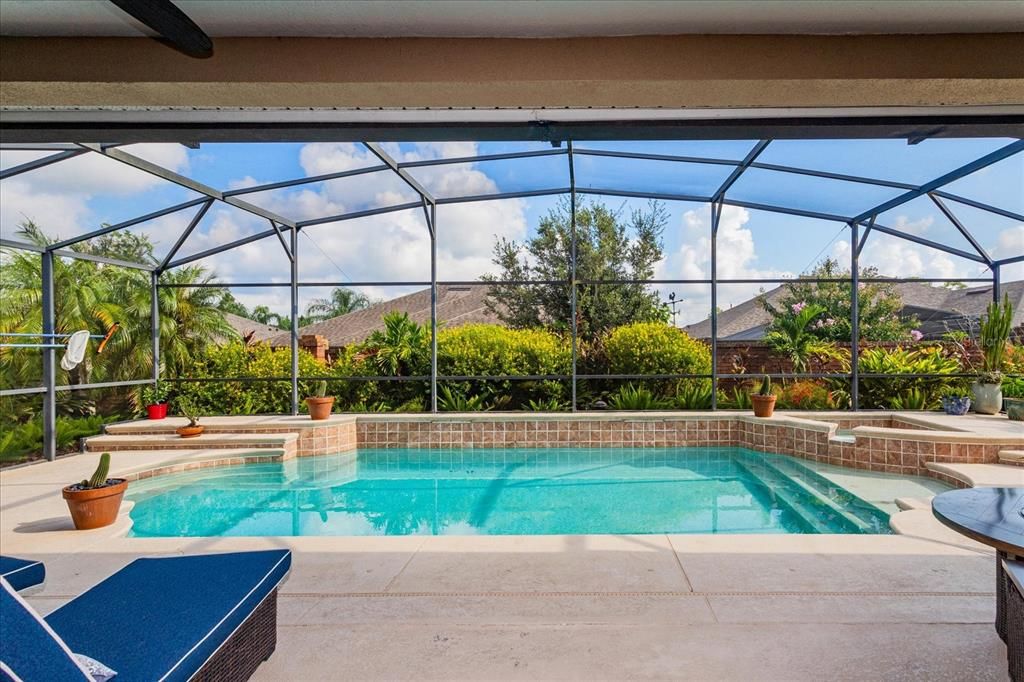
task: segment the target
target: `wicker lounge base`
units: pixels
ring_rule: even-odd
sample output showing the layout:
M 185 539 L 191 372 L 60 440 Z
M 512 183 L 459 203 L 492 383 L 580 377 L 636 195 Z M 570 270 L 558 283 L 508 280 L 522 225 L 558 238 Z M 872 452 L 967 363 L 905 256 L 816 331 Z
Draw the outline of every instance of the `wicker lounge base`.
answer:
M 1004 572 L 1006 587 L 1006 620 L 1008 671 L 1012 682 L 1024 682 L 1024 597 L 1021 584 L 1024 580 L 1024 562 L 1014 562 L 1008 565 L 1015 576 L 1011 577 L 1010 572 Z
M 248 680 L 263 661 L 267 660 L 273 653 L 276 647 L 277 589 L 274 589 L 203 667 L 192 678 L 194 682 L 231 682 Z

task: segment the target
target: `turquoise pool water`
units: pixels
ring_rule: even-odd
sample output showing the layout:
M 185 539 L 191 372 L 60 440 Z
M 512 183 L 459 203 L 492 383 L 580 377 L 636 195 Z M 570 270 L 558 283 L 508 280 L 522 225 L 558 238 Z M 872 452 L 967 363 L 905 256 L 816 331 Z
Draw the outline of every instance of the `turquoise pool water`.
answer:
M 131 484 L 133 536 L 230 536 L 475 534 L 814 533 L 888 533 L 888 515 L 789 457 L 725 447 L 721 448 L 505 449 L 366 449 L 343 455 L 300 458 L 277 464 L 258 464 L 183 472 Z

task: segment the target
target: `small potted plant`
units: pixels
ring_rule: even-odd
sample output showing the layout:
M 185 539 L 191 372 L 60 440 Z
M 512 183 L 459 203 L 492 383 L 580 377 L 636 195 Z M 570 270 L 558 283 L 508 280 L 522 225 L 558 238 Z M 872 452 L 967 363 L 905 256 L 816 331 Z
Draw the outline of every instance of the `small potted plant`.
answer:
M 316 389 L 314 395 L 306 398 L 306 403 L 312 420 L 325 420 L 330 417 L 333 407 L 334 397 L 326 396 L 327 388 L 327 381 L 321 380 L 316 385 Z
M 204 430 L 204 426 L 199 424 L 200 414 L 197 408 L 191 401 L 184 398 L 178 398 L 178 409 L 181 414 L 189 420 L 189 424 L 177 428 L 176 433 L 183 438 L 189 438 L 196 437 L 202 434 Z
M 979 342 L 983 356 L 982 371 L 972 385 L 974 412 L 981 414 L 997 414 L 1002 407 L 1002 396 L 1001 385 L 1003 377 L 1001 372 L 1003 359 L 1012 326 L 1012 306 L 1007 294 L 1001 306 L 995 302 L 990 303 L 985 316 L 980 325 Z
M 158 382 L 152 386 L 145 387 L 142 391 L 142 401 L 146 406 L 147 416 L 149 420 L 157 420 L 166 419 L 168 407 L 167 400 L 167 388 Z
M 68 506 L 75 528 L 79 530 L 94 529 L 110 525 L 116 520 L 123 496 L 127 486 L 127 480 L 118 478 L 108 478 L 110 463 L 110 453 L 102 453 L 96 470 L 90 478 L 63 488 L 62 495 Z
M 971 396 L 949 395 L 941 396 L 941 401 L 944 412 L 948 415 L 961 416 L 965 415 L 969 410 L 971 406 Z
M 751 399 L 755 417 L 770 418 L 773 414 L 777 398 L 772 392 L 771 377 L 765 374 L 758 391 L 751 395 Z

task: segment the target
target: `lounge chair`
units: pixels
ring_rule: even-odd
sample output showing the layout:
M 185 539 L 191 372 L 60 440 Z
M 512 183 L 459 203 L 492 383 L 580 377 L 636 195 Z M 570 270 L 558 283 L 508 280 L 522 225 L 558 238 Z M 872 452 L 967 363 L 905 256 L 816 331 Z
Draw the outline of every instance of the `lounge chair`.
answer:
M 42 585 L 45 579 L 45 568 L 42 562 L 6 556 L 0 556 L 0 577 L 4 578 L 17 592 Z
M 291 553 L 287 550 L 266 551 L 138 559 L 42 619 L 5 582 L 0 605 L 4 634 L 0 641 L 0 678 L 34 682 L 38 680 L 93 679 L 70 652 L 86 656 L 116 671 L 116 682 L 198 680 L 247 680 L 276 647 L 276 592 L 290 569 Z

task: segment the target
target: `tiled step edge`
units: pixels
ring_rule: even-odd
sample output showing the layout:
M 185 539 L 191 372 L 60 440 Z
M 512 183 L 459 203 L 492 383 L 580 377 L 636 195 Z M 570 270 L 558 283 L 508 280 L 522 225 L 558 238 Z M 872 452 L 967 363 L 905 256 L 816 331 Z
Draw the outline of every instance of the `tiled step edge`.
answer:
M 204 434 L 197 437 L 183 438 L 173 434 L 129 435 L 100 435 L 86 439 L 85 448 L 88 452 L 134 450 L 217 449 L 231 449 L 248 448 L 259 449 L 274 448 L 295 449 L 299 437 L 296 433 L 274 434 Z
M 283 449 L 265 449 L 267 450 L 233 451 L 195 458 L 190 458 L 167 462 L 156 465 L 123 472 L 118 472 L 118 476 L 125 478 L 129 481 L 134 481 L 181 472 L 207 468 L 235 466 L 260 463 L 275 463 L 290 459 L 295 455 Z
M 929 462 L 925 466 L 936 477 L 957 487 L 1017 487 L 1024 486 L 1024 471 L 1023 467 L 998 464 L 973 464 Z

